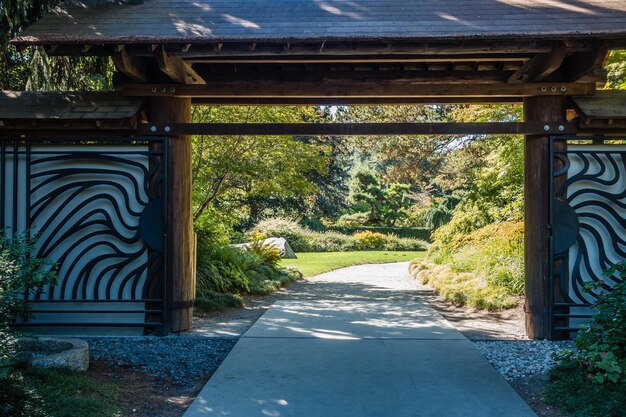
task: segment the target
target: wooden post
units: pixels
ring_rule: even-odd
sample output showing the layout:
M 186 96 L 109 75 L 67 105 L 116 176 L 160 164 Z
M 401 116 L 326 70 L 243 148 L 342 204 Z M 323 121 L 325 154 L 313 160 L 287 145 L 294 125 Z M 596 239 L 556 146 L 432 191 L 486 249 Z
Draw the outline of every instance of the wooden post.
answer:
M 178 332 L 192 329 L 192 308 L 195 277 L 193 276 L 195 260 L 192 207 L 191 158 L 191 136 L 169 136 L 166 141 L 167 151 L 167 283 L 166 291 L 167 301 L 167 319 L 169 332 Z M 166 126 L 171 123 L 191 123 L 191 100 L 187 98 L 170 98 L 163 97 L 151 99 L 150 122 Z
M 550 167 L 553 162 L 550 158 L 550 135 L 526 135 L 525 140 L 524 162 L 525 166 L 524 184 L 525 202 L 525 269 L 526 299 L 524 308 L 526 315 L 526 334 L 532 339 L 545 339 L 550 337 L 549 316 L 550 293 L 549 270 L 549 233 L 550 181 Z M 524 98 L 524 116 L 526 122 L 541 122 L 552 126 L 556 122 L 564 121 L 566 117 L 565 98 L 560 96 Z

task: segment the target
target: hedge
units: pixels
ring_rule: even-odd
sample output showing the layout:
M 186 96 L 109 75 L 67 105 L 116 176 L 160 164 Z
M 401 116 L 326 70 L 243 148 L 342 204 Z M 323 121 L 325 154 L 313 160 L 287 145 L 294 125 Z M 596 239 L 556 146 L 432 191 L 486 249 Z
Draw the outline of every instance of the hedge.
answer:
M 410 238 L 422 240 L 430 242 L 431 230 L 427 228 L 403 227 L 368 226 L 352 227 L 342 227 L 332 226 L 327 229 L 344 234 L 351 235 L 357 232 L 370 231 L 385 234 L 393 234 L 402 238 Z

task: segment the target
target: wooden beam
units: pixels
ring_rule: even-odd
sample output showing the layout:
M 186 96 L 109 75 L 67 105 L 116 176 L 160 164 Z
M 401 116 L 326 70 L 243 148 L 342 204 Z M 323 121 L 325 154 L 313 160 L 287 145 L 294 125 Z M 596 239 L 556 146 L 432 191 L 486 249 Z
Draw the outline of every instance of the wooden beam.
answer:
M 564 42 L 559 41 L 555 45 L 551 52 L 547 53 L 538 54 L 528 61 L 517 71 L 509 78 L 509 82 L 538 82 L 543 80 L 559 68 L 562 64 L 567 52 L 567 48 Z
M 327 123 L 253 123 L 249 124 L 235 123 L 176 123 L 142 124 L 139 128 L 139 134 L 152 134 L 161 135 L 165 133 L 177 135 L 215 135 L 219 136 L 238 135 L 265 135 L 288 136 L 311 135 L 358 136 L 375 135 L 472 135 L 503 134 L 507 135 L 526 134 L 576 134 L 578 124 L 567 122 L 563 120 L 549 123 L 508 122 L 490 123 Z
M 422 105 L 465 104 L 521 104 L 523 98 L 519 97 L 514 98 L 510 97 L 486 97 L 482 98 L 468 97 L 451 97 L 441 98 L 433 97 L 431 98 L 194 98 L 192 102 L 195 105 L 204 105 L 208 106 L 221 105 L 273 106 L 310 105 Z
M 147 82 L 146 69 L 142 58 L 132 57 L 127 53 L 126 48 L 116 48 L 113 53 L 112 58 L 117 70 L 135 81 L 143 82 Z
M 191 65 L 180 58 L 171 56 L 167 53 L 164 46 L 160 45 L 154 52 L 154 55 L 161 71 L 174 81 L 185 84 L 206 84 L 203 78 L 195 72 Z
M 397 55 L 392 55 L 384 54 L 367 56 L 361 55 L 313 56 L 306 55 L 292 56 L 263 56 L 261 60 L 259 57 L 235 56 L 225 57 L 220 55 L 207 57 L 185 58 L 188 63 L 210 63 L 217 64 L 221 63 L 254 64 L 276 64 L 299 63 L 305 64 L 310 63 L 412 63 L 435 62 L 524 62 L 530 59 L 533 55 L 525 54 L 499 54 L 495 53 L 490 55 L 472 54 L 452 55 L 448 54 L 444 55 L 415 54 Z
M 487 84 L 452 84 L 446 83 L 424 84 L 414 84 L 410 82 L 378 81 L 362 81 L 330 80 L 319 82 L 242 81 L 224 82 L 217 80 L 205 85 L 132 84 L 123 85 L 118 88 L 123 95 L 144 97 L 171 96 L 198 98 L 342 98 L 382 98 L 473 97 L 518 97 L 568 95 L 590 95 L 595 93 L 595 84 L 585 83 L 553 83 Z
M 166 186 L 167 206 L 167 287 L 164 295 L 167 295 L 167 313 L 168 331 L 173 332 L 178 332 L 190 330 L 192 326 L 192 308 L 195 290 L 194 262 L 194 238 L 192 212 L 191 137 L 169 133 L 166 140 L 167 154 L 167 182 Z M 191 100 L 183 98 L 163 98 L 159 97 L 151 100 L 150 120 L 155 123 L 160 123 L 172 121 L 186 123 L 191 121 Z
M 550 193 L 551 173 L 550 166 L 553 162 L 550 157 L 550 131 L 543 134 L 528 134 L 525 139 L 524 165 L 525 173 L 524 177 L 525 213 L 524 233 L 525 239 L 525 287 L 526 299 L 525 303 L 526 333 L 530 339 L 550 339 L 550 285 L 549 245 L 550 233 L 549 214 L 551 197 Z M 527 97 L 524 102 L 524 113 L 526 122 L 532 122 L 549 124 L 558 123 L 566 118 L 566 105 L 564 97 Z

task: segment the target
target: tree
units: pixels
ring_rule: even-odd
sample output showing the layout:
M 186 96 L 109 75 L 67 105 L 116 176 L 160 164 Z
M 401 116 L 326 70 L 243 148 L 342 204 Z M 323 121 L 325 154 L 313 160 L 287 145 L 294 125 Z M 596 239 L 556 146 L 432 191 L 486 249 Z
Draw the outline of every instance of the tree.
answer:
M 59 0 L 0 0 L 0 89 L 19 90 L 110 90 L 112 86 L 113 65 L 108 57 L 48 57 L 42 47 L 31 47 L 21 52 L 7 43 L 27 26 L 41 17 L 60 2 Z
M 324 177 L 328 163 L 329 147 L 309 143 L 297 138 L 285 136 L 194 136 L 192 170 L 194 186 L 193 202 L 195 206 L 194 219 L 199 220 L 209 207 L 215 207 L 228 218 L 231 223 L 244 223 L 247 227 L 260 219 L 267 210 L 275 213 L 281 209 L 288 210 L 293 201 L 312 199 L 316 192 L 316 187 L 310 178 L 311 172 Z M 234 123 L 315 121 L 319 116 L 314 107 L 243 107 L 214 106 L 210 107 L 195 107 L 193 111 L 194 122 L 227 122 Z M 304 207 L 292 207 L 301 212 Z

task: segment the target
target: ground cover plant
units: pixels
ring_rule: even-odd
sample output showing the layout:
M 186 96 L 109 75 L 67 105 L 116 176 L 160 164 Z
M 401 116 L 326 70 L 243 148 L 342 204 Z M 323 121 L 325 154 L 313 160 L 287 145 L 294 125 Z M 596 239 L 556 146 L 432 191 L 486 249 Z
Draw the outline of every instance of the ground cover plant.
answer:
M 523 294 L 524 287 L 523 264 L 523 223 L 504 222 L 488 225 L 466 235 L 459 235 L 451 239 L 446 239 L 435 233 L 435 240 L 428 253 L 428 260 L 417 260 L 411 263 L 411 273 L 415 278 L 432 287 L 443 297 L 456 305 L 473 307 L 478 309 L 493 310 L 511 308 L 518 305 Z
M 358 252 L 336 252 L 314 253 L 298 253 L 298 259 L 284 259 L 281 264 L 288 267 L 296 268 L 306 277 L 313 276 L 344 267 L 367 264 L 387 263 L 409 261 L 413 259 L 421 258 L 425 256 L 425 252 L 403 251 L 362 251 Z
M 608 269 L 605 274 L 620 280 L 610 291 L 603 290 L 596 286 L 594 287 L 599 293 L 594 306 L 596 312 L 590 323 L 579 332 L 575 340 L 575 350 L 564 350 L 560 356 L 560 363 L 551 374 L 551 378 L 546 394 L 549 401 L 575 417 L 590 417 L 623 416 L 626 405 L 626 263 L 620 263 Z
M 280 266 L 280 256 L 278 250 L 274 247 L 260 244 L 252 245 L 248 250 L 244 250 L 211 240 L 211 235 L 199 234 L 198 238 L 196 292 L 195 306 L 197 311 L 203 312 L 216 311 L 231 307 L 243 307 L 242 294 L 268 294 L 277 290 L 281 287 L 300 278 L 298 272 Z

